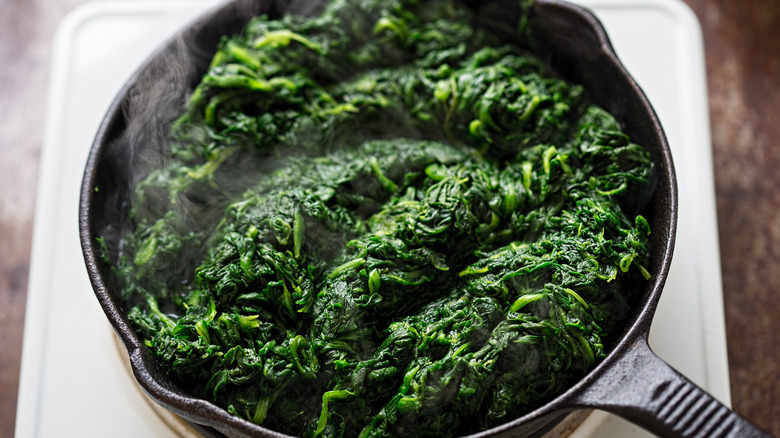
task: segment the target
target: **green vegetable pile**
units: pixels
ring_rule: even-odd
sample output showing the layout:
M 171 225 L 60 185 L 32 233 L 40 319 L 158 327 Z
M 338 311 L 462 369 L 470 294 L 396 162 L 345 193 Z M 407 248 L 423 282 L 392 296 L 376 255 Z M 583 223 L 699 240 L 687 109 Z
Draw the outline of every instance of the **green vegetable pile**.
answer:
M 224 39 L 200 85 L 193 91 L 183 115 L 172 125 L 166 160 L 137 184 L 128 214 L 133 229 L 124 236 L 117 268 L 132 323 L 150 351 L 183 387 L 245 419 L 293 436 L 449 436 L 475 432 L 512 420 L 563 391 L 602 359 L 647 279 L 649 226 L 635 206 L 650 193 L 653 168 L 647 151 L 629 140 L 614 117 L 590 102 L 583 87 L 568 83 L 506 36 L 523 37 L 527 15 L 508 29 L 467 5 L 443 0 L 334 0 L 315 16 L 257 17 L 239 35 Z

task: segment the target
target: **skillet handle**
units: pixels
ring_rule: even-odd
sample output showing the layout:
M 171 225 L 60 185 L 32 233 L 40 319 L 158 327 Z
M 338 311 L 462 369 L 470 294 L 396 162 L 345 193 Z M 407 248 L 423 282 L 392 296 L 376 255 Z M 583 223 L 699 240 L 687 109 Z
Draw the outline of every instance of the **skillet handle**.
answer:
M 574 398 L 584 406 L 604 410 L 618 415 L 663 437 L 679 437 L 712 438 L 716 437 L 747 438 L 771 437 L 772 436 L 729 409 L 662 360 L 651 351 L 646 339 L 640 337 L 627 352 L 606 368 L 604 374 L 591 383 L 593 384 Z

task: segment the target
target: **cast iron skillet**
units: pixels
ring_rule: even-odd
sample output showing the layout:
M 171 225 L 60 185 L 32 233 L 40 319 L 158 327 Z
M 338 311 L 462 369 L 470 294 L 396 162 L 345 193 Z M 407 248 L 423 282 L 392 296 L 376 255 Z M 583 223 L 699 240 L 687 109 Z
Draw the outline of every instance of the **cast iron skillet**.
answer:
M 602 26 L 592 14 L 579 7 L 557 0 L 536 0 L 533 16 L 533 48 L 569 79 L 585 86 L 594 101 L 619 118 L 632 140 L 648 148 L 657 167 L 657 187 L 646 213 L 652 228 L 650 280 L 633 317 L 603 362 L 567 391 L 525 416 L 473 436 L 540 436 L 575 408 L 596 408 L 612 412 L 663 436 L 700 437 L 763 437 L 768 435 L 738 416 L 662 361 L 650 351 L 647 341 L 650 324 L 671 264 L 677 217 L 677 189 L 671 155 L 663 130 L 645 95 L 619 62 Z M 168 42 L 135 73 L 112 104 L 99 129 L 86 166 L 80 201 L 80 236 L 85 260 L 94 291 L 108 318 L 127 349 L 136 379 L 154 401 L 191 422 L 206 426 L 232 437 L 278 437 L 285 436 L 235 417 L 210 402 L 194 397 L 176 386 L 145 349 L 129 323 L 114 276 L 95 239 L 101 236 L 115 243 L 123 225 L 128 193 L 139 175 L 156 160 L 142 153 L 165 134 L 166 130 L 189 90 L 200 80 L 221 36 L 237 33 L 251 17 L 264 13 L 278 15 L 288 11 L 307 13 L 317 9 L 320 2 L 292 0 L 235 0 L 211 11 Z M 507 2 L 496 19 L 517 19 L 517 0 Z

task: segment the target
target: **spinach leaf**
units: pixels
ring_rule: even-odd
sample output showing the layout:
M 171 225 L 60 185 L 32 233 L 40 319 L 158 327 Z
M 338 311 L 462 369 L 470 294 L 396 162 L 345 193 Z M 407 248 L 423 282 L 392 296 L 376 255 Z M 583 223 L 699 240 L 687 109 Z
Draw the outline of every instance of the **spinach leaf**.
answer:
M 647 151 L 630 141 L 615 118 L 590 102 L 584 89 L 561 78 L 541 60 L 480 19 L 479 10 L 459 2 L 439 0 L 334 0 L 317 16 L 257 17 L 237 36 L 226 37 L 170 133 L 167 160 L 137 183 L 128 216 L 133 225 L 125 236 L 116 269 L 133 324 L 151 352 L 183 387 L 243 418 L 284 433 L 307 436 L 450 436 L 491 428 L 530 411 L 567 388 L 603 358 L 647 279 L 649 223 L 637 212 L 652 191 L 653 166 Z M 518 16 L 519 37 L 527 18 Z

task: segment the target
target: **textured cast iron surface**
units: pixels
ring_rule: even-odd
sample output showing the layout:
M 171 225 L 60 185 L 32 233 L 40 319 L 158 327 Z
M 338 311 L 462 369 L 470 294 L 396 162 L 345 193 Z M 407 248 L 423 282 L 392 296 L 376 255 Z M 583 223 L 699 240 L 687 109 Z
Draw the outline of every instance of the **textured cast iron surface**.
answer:
M 646 215 L 651 223 L 651 279 L 633 317 L 618 343 L 592 372 L 555 400 L 518 419 L 474 436 L 539 436 L 575 408 L 596 407 L 612 411 L 661 434 L 673 436 L 716 436 L 716 432 L 725 432 L 724 436 L 752 436 L 746 433 L 751 426 L 689 382 L 650 352 L 646 342 L 649 326 L 671 263 L 677 216 L 677 191 L 671 154 L 659 121 L 643 93 L 619 62 L 603 28 L 594 16 L 582 8 L 554 0 L 537 0 L 534 9 L 536 51 L 569 79 L 585 86 L 593 100 L 616 116 L 633 140 L 649 149 L 657 169 L 657 188 Z M 285 436 L 231 415 L 210 402 L 196 398 L 175 385 L 144 348 L 129 324 L 116 282 L 109 267 L 102 262 L 95 238 L 101 236 L 118 236 L 124 220 L 124 207 L 133 179 L 126 165 L 136 159 L 145 142 L 135 137 L 132 143 L 120 135 L 126 128 L 136 123 L 160 125 L 170 122 L 149 116 L 139 121 L 126 118 L 124 109 L 131 102 L 142 106 L 175 108 L 180 102 L 145 102 L 145 90 L 172 85 L 182 97 L 203 75 L 221 35 L 237 33 L 253 17 L 261 13 L 276 15 L 288 10 L 309 11 L 316 9 L 320 1 L 277 0 L 237 0 L 206 14 L 167 43 L 140 68 L 119 94 L 101 124 L 88 159 L 82 187 L 80 211 L 80 236 L 88 272 L 96 295 L 109 320 L 128 350 L 135 377 L 149 396 L 161 405 L 189 421 L 209 426 L 230 437 L 280 437 Z M 517 1 L 507 1 L 507 19 L 516 12 Z

